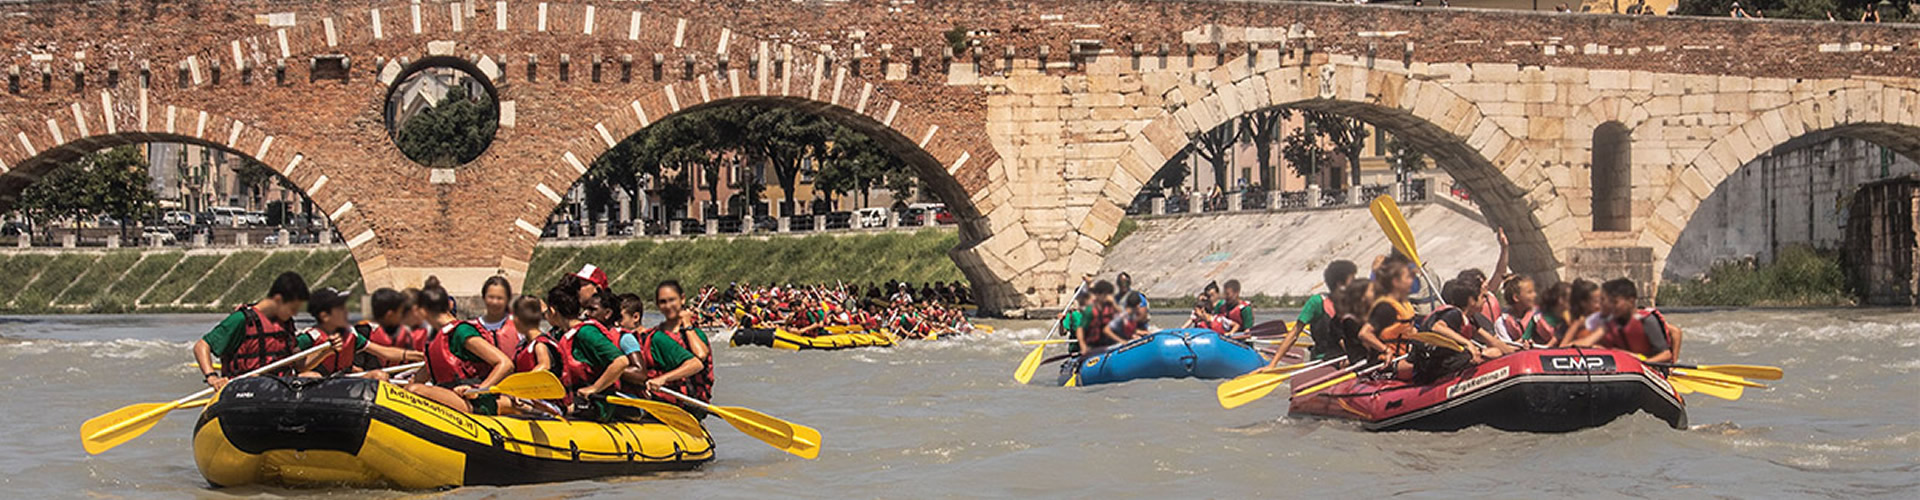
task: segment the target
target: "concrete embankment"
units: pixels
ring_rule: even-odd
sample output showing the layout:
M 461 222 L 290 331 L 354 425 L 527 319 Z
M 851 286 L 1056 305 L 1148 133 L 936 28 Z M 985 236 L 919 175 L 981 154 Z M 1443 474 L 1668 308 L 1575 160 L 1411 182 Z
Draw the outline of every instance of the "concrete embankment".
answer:
M 317 247 L 243 247 L 192 249 L 23 249 L 0 252 L 0 314 L 56 314 L 144 312 L 225 312 L 240 304 L 259 300 L 279 272 L 299 271 L 311 286 L 331 286 L 355 292 L 355 305 L 365 295 L 358 266 L 343 246 Z M 523 292 L 541 293 L 563 275 L 591 262 L 607 271 L 615 290 L 650 296 L 654 284 L 664 279 L 678 279 L 689 288 L 705 284 L 725 285 L 730 282 L 775 283 L 875 283 L 893 279 L 915 282 L 964 280 L 947 252 L 957 244 L 957 234 L 948 227 L 915 231 L 826 233 L 807 236 L 761 236 L 635 239 L 586 239 L 546 241 L 536 248 Z M 478 291 L 452 290 L 466 308 Z
M 1150 297 L 1186 297 L 1197 293 L 1210 281 L 1241 280 L 1245 295 L 1303 296 L 1324 291 L 1322 272 L 1327 264 L 1338 259 L 1349 259 L 1362 267 L 1361 278 L 1374 258 L 1388 252 L 1391 246 L 1365 206 L 1294 211 L 1172 216 L 1139 219 L 1139 229 L 1109 249 L 1099 279 L 1110 279 L 1120 271 L 1130 272 L 1137 288 Z M 1443 280 L 1462 269 L 1476 267 L 1490 271 L 1498 256 L 1497 239 L 1481 215 L 1453 201 L 1402 205 L 1422 256 Z

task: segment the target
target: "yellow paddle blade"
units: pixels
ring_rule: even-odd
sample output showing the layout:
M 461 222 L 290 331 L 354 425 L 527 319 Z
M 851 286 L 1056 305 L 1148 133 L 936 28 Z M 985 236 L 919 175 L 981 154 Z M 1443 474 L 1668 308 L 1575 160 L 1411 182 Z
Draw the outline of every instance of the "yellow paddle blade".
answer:
M 1768 380 L 1781 380 L 1784 374 L 1782 369 L 1778 367 L 1755 365 L 1698 365 L 1694 370 L 1699 371 L 1712 372 L 1732 376 Z
M 1674 384 L 1677 388 L 1681 386 L 1686 386 L 1699 393 L 1731 401 L 1740 399 L 1744 392 L 1744 387 L 1703 379 L 1684 377 L 1669 378 L 1669 382 Z
M 1683 382 L 1685 380 L 1669 379 L 1669 382 L 1678 394 L 1692 394 L 1696 392 L 1692 386 Z
M 656 401 L 642 399 L 619 397 L 615 396 L 606 398 L 609 403 L 637 408 L 644 410 L 649 414 L 667 425 L 683 433 L 694 435 L 706 435 L 706 430 L 695 417 L 677 405 Z
M 1417 332 L 1408 336 L 1409 339 L 1425 343 L 1431 345 L 1459 352 L 1464 352 L 1466 348 L 1454 340 L 1438 333 L 1432 332 Z
M 1391 196 L 1383 194 L 1374 199 L 1370 204 L 1370 211 L 1377 223 L 1395 248 L 1410 259 L 1416 268 L 1424 268 L 1423 262 L 1418 255 L 1410 228 L 1398 206 Z
M 1021 344 L 1026 345 L 1045 345 L 1064 344 L 1078 341 L 1074 339 L 1045 339 L 1043 340 L 1030 340 L 1022 341 Z
M 1357 377 L 1356 373 L 1349 371 L 1349 373 L 1328 381 L 1321 383 L 1300 391 L 1293 393 L 1292 397 L 1301 397 L 1324 390 L 1333 386 Z
M 1078 386 L 1078 380 L 1079 378 L 1076 372 L 1062 387 L 1074 387 Z
M 184 403 L 175 409 L 185 409 L 198 408 L 206 406 L 212 402 L 212 398 L 206 398 Z
M 567 391 L 556 376 L 548 371 L 533 371 L 513 374 L 483 393 L 492 393 L 503 394 L 524 399 L 552 400 L 565 398 Z
M 1255 372 L 1232 379 L 1219 385 L 1217 389 L 1217 396 L 1223 408 L 1232 409 L 1262 398 L 1271 393 L 1283 383 L 1300 371 L 1294 371 L 1314 363 L 1302 363 L 1280 367 L 1275 370 Z
M 98 454 L 118 446 L 145 433 L 160 421 L 171 411 L 181 406 L 177 401 L 166 403 L 140 403 L 127 406 L 84 422 L 80 430 L 85 451 L 90 454 Z
M 738 430 L 783 451 L 807 459 L 813 459 L 817 457 L 822 440 L 820 433 L 816 430 L 802 425 L 795 424 L 743 407 L 709 406 L 710 410 Z
M 1767 385 L 1749 381 L 1744 378 L 1713 372 L 1679 369 L 1675 368 L 1673 372 L 1673 376 L 1702 380 L 1727 385 L 1756 388 L 1767 388 Z
M 1026 356 L 1018 367 L 1014 375 L 1014 379 L 1019 383 L 1023 385 L 1029 383 L 1037 371 L 1042 362 L 1045 345 L 1042 345 L 1035 348 Z

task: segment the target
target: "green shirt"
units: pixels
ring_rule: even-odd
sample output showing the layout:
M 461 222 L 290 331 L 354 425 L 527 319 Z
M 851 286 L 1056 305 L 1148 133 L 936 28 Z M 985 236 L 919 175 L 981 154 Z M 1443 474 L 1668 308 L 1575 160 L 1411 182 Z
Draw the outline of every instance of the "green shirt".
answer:
M 1310 325 L 1322 319 L 1327 319 L 1324 302 L 1324 294 L 1315 294 L 1306 301 L 1296 321 L 1300 325 Z
M 1523 332 L 1522 340 L 1537 342 L 1545 340 L 1556 333 L 1563 326 L 1563 322 L 1558 319 L 1555 315 L 1547 314 L 1542 317 L 1549 326 L 1556 331 L 1543 333 L 1537 331 L 1538 322 L 1530 322 L 1523 328 Z
M 449 351 L 457 358 L 465 361 L 485 363 L 484 360 L 469 350 L 466 345 L 468 340 L 480 336 L 481 332 L 471 324 L 465 323 L 458 323 L 449 336 Z
M 657 331 L 652 334 L 649 356 L 655 366 L 649 368 L 665 371 L 673 370 L 694 357 L 690 350 L 676 342 L 664 332 Z M 699 334 L 702 338 L 704 341 L 704 334 Z
M 598 328 L 589 325 L 580 327 L 576 332 L 572 344 L 572 354 L 575 359 L 587 364 L 597 370 L 603 370 L 612 364 L 615 360 L 623 355 L 618 346 L 608 340 L 603 331 Z M 588 385 L 593 382 L 587 381 Z
M 209 346 L 214 357 L 222 359 L 235 348 L 242 335 L 246 319 L 244 313 L 240 311 L 234 311 L 225 318 L 206 334 L 202 338 Z

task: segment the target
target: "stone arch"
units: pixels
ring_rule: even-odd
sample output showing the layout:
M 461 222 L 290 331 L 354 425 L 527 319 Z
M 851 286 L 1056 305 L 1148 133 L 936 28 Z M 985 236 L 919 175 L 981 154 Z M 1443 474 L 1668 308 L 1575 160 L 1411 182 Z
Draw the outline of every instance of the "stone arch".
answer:
M 1633 172 L 1631 156 L 1632 146 L 1631 131 L 1618 121 L 1608 121 L 1594 128 L 1592 139 L 1590 174 L 1592 190 L 1592 231 L 1631 231 L 1632 209 Z
M 982 305 L 996 311 L 1020 306 L 1021 295 L 1008 278 L 1014 273 L 996 261 L 1004 257 L 984 252 L 979 245 L 996 237 L 992 220 L 997 211 L 1012 207 L 992 203 L 983 188 L 995 181 L 988 171 L 1001 172 L 998 155 L 982 131 L 968 132 L 980 124 L 948 121 L 926 114 L 905 101 L 889 96 L 885 88 L 860 78 L 848 76 L 845 67 L 834 68 L 831 83 L 822 82 L 801 94 L 801 89 L 763 73 L 759 79 L 749 79 L 737 72 L 722 80 L 709 81 L 704 73 L 693 81 L 669 82 L 628 102 L 620 109 L 606 110 L 592 126 L 566 142 L 568 149 L 557 153 L 563 168 L 549 170 L 554 175 L 533 181 L 531 188 L 539 196 L 522 211 L 514 223 L 523 232 L 513 236 L 533 242 L 539 238 L 539 225 L 601 154 L 656 122 L 692 110 L 742 103 L 782 106 L 812 112 L 871 136 L 889 151 L 907 160 L 935 197 L 945 203 L 958 219 L 959 244 L 949 252 L 973 287 Z
M 1920 159 L 1920 116 L 1913 111 L 1920 108 L 1920 89 L 1885 84 L 1843 80 L 1839 81 L 1814 81 L 1796 87 L 1794 98 L 1787 104 L 1760 112 L 1728 130 L 1682 163 L 1666 192 L 1659 197 L 1654 214 L 1640 240 L 1654 249 L 1655 276 L 1664 273 L 1665 261 L 1693 213 L 1731 174 L 1779 145 L 1804 135 L 1826 132 L 1858 138 L 1889 148 L 1908 158 Z M 1830 85 L 1833 90 L 1817 91 L 1807 90 L 1819 85 Z
M 1577 238 L 1577 234 L 1557 234 L 1550 239 L 1546 229 L 1571 223 L 1569 208 L 1553 194 L 1544 169 L 1516 136 L 1480 110 L 1479 105 L 1437 80 L 1411 77 L 1405 69 L 1385 63 L 1370 66 L 1354 59 L 1337 56 L 1325 64 L 1265 67 L 1236 77 L 1232 71 L 1215 71 L 1165 89 L 1166 111 L 1148 123 L 1133 138 L 1112 180 L 1130 194 L 1138 190 L 1172 155 L 1188 145 L 1191 132 L 1210 129 L 1248 111 L 1272 107 L 1284 107 L 1331 112 L 1356 118 L 1385 129 L 1425 152 L 1474 194 L 1489 221 L 1506 229 L 1514 250 L 1511 266 L 1515 271 L 1557 280 L 1560 264 L 1554 250 L 1562 240 Z M 1244 57 L 1221 67 L 1248 67 Z M 1106 200 L 1123 205 L 1128 199 Z
M 116 94 L 102 90 L 99 102 L 73 102 L 60 112 L 32 117 L 15 117 L 0 130 L 9 140 L 0 143 L 0 210 L 9 210 L 23 189 L 56 166 L 98 150 L 125 145 L 159 142 L 183 143 L 218 149 L 254 160 L 270 167 L 276 175 L 289 181 L 328 218 L 360 262 L 381 256 L 381 246 L 354 207 L 348 194 L 327 187 L 329 166 L 308 160 L 302 145 L 277 133 L 228 116 L 195 109 L 150 102 L 136 98 L 135 113 L 124 113 L 114 105 Z

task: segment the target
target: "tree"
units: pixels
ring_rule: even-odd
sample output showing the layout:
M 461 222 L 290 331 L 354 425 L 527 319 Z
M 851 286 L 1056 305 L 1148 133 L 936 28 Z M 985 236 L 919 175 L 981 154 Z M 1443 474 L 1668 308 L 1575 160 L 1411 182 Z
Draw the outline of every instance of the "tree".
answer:
M 1292 117 L 1292 110 L 1285 108 L 1268 108 L 1249 113 L 1241 118 L 1241 137 L 1254 143 L 1258 158 L 1258 178 L 1262 187 L 1271 190 L 1277 185 L 1278 177 L 1272 166 L 1273 147 L 1285 121 Z
M 832 145 L 822 157 L 815 178 L 815 189 L 831 194 L 860 193 L 862 205 L 869 203 L 871 191 L 876 188 L 892 190 L 896 198 L 904 198 L 913 190 L 916 177 L 907 163 L 898 156 L 887 151 L 869 135 L 843 126 L 834 125 Z
M 1194 154 L 1211 164 L 1214 177 L 1214 184 L 1224 190 L 1228 187 L 1226 180 L 1231 158 L 1232 147 L 1238 142 L 1240 129 L 1230 120 L 1208 131 L 1193 135 L 1190 139 Z
M 130 235 L 129 230 L 132 225 L 152 212 L 157 201 L 150 185 L 152 181 L 145 159 L 136 147 L 120 147 L 91 154 L 83 159 L 84 168 L 95 183 L 95 198 L 88 208 L 118 220 L 122 240 L 126 241 Z
M 266 186 L 276 180 L 280 176 L 270 167 L 249 157 L 243 157 L 242 163 L 233 170 L 236 181 L 243 190 L 240 194 L 245 200 L 240 204 L 250 206 L 254 198 L 259 196 L 267 190 Z
M 832 129 L 829 123 L 815 115 L 785 107 L 742 106 L 737 112 L 749 113 L 738 144 L 752 157 L 764 159 L 774 170 L 776 180 L 784 191 L 783 215 L 790 212 L 799 175 L 809 157 L 818 154 L 831 135 Z
M 1164 190 L 1173 190 L 1181 185 L 1183 181 L 1191 175 L 1188 163 L 1194 149 L 1190 147 L 1183 149 L 1170 158 L 1152 178 L 1147 182 L 1147 186 L 1157 186 Z
M 135 147 L 122 147 L 92 153 L 75 161 L 59 165 L 24 190 L 17 205 L 30 222 L 47 228 L 47 236 L 51 238 L 51 222 L 60 218 L 69 218 L 75 222 L 75 236 L 79 235 L 79 222 L 91 215 L 105 215 L 119 220 L 123 239 L 128 235 L 129 226 L 151 212 L 155 200 L 145 160 Z
M 1360 158 L 1369 131 L 1365 123 L 1359 120 L 1328 112 L 1312 111 L 1305 111 L 1302 116 L 1314 132 L 1325 139 L 1333 153 L 1347 159 L 1351 173 L 1347 185 L 1355 185 L 1359 184 L 1360 168 Z M 1335 176 L 1335 188 L 1343 187 Z
M 1424 153 L 1396 136 L 1391 136 L 1386 144 L 1387 154 L 1386 161 L 1394 170 L 1403 181 L 1406 175 L 1424 169 L 1426 165 Z
M 1281 155 L 1289 164 L 1293 171 L 1313 184 L 1320 183 L 1321 174 L 1341 160 L 1332 149 L 1327 147 L 1319 134 L 1310 132 L 1304 127 L 1292 131 L 1283 140 Z M 1332 190 L 1335 186 L 1321 186 Z
M 395 135 L 396 146 L 409 158 L 424 165 L 445 168 L 467 163 L 478 157 L 490 143 L 498 126 L 497 112 L 491 99 L 485 95 L 470 96 L 463 85 L 449 86 L 446 96 L 432 106 L 407 119 Z

